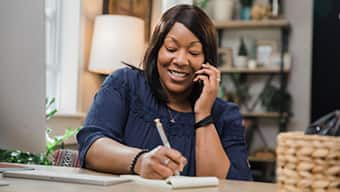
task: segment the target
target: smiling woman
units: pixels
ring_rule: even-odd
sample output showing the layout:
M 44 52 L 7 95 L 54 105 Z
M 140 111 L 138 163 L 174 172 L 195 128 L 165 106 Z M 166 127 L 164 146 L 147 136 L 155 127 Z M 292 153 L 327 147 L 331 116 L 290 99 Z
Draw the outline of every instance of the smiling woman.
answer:
M 143 70 L 126 68 L 120 69 L 109 76 L 97 93 L 82 130 L 77 135 L 79 147 L 81 166 L 105 172 L 138 174 L 145 178 L 158 179 L 164 179 L 179 172 L 183 175 L 190 176 L 215 176 L 221 178 L 249 180 L 251 175 L 247 162 L 247 152 L 244 137 L 244 129 L 242 125 L 242 118 L 236 105 L 223 101 L 217 97 L 219 87 L 220 71 L 216 68 L 217 56 L 216 33 L 213 23 L 205 13 L 200 8 L 190 5 L 176 5 L 165 12 L 153 32 L 149 46 L 146 51 L 142 62 L 144 66 Z M 172 148 L 161 146 L 162 142 L 153 121 L 158 118 L 162 122 L 164 129 Z

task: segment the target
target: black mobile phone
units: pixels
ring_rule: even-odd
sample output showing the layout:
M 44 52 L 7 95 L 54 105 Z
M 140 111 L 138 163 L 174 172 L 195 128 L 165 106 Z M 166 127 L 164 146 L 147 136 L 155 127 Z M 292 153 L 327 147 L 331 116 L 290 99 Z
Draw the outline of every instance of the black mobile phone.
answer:
M 198 82 L 198 86 L 200 90 L 200 94 L 202 92 L 204 85 L 204 84 L 203 80 L 199 80 Z M 205 62 L 203 63 L 207 64 L 207 63 L 211 64 L 213 63 L 209 60 L 205 60 Z M 207 76 L 209 75 L 206 74 L 202 74 Z
M 200 81 L 196 82 L 194 86 L 195 86 L 195 91 L 196 99 L 200 96 L 203 90 L 204 84 L 203 80 L 198 80 Z M 208 60 L 205 60 L 205 63 L 207 63 L 207 62 L 211 64 L 212 63 Z M 209 75 L 203 74 L 204 75 L 208 76 Z

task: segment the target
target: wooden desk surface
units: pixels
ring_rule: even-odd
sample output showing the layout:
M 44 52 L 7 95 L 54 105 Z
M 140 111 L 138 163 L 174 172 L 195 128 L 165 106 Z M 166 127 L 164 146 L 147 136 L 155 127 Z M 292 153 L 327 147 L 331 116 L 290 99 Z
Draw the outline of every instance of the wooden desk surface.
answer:
M 8 186 L 0 186 L 0 192 L 38 192 L 42 191 L 47 192 L 80 192 L 91 192 L 95 191 L 106 192 L 127 192 L 125 191 L 134 192 L 153 192 L 160 191 L 158 192 L 171 191 L 196 192 L 265 192 L 272 192 L 276 191 L 276 185 L 274 184 L 254 182 L 233 181 L 229 180 L 221 180 L 219 187 L 209 188 L 200 188 L 173 190 L 166 188 L 160 188 L 156 187 L 137 184 L 133 182 L 130 182 L 107 186 L 99 186 L 95 185 L 79 184 L 56 182 L 36 180 L 23 179 L 13 178 L 2 178 L 11 184 Z M 39 168 L 48 169 L 52 169 L 58 172 L 87 172 L 91 174 L 100 174 L 95 172 L 77 168 L 55 167 L 49 167 L 39 166 Z

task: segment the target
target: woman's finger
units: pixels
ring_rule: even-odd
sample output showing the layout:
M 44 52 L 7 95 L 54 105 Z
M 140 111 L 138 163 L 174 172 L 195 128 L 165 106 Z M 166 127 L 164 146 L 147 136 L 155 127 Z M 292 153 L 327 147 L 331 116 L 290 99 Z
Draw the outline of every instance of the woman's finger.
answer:
M 153 166 L 153 170 L 158 173 L 161 177 L 163 179 L 168 177 L 174 175 L 175 172 L 170 168 L 169 167 L 164 165 L 163 163 L 159 162 L 157 164 L 156 162 Z
M 160 159 L 160 161 L 165 165 L 170 165 L 170 168 L 174 171 L 182 171 L 186 163 L 187 162 L 185 157 L 178 151 L 174 149 L 166 147 L 159 149 L 160 156 L 165 156 Z
M 210 80 L 214 83 L 219 82 L 221 80 L 220 71 L 218 69 L 208 68 L 204 68 L 202 69 L 201 69 L 194 73 L 198 74 L 196 75 L 201 75 L 205 74 L 208 75 Z

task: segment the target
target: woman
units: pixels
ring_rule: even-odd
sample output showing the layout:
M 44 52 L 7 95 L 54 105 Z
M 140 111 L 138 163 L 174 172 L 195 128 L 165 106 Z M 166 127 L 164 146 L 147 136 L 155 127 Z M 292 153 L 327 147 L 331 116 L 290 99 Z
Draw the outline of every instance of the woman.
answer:
M 183 175 L 194 176 L 216 176 L 220 178 L 250 180 L 251 176 L 247 161 L 247 152 L 244 137 L 244 129 L 241 124 L 242 118 L 236 105 L 221 100 L 216 97 L 219 89 L 220 73 L 216 68 L 217 56 L 216 36 L 214 25 L 205 13 L 197 7 L 188 5 L 179 5 L 171 8 L 164 13 L 153 33 L 149 47 L 146 52 L 143 61 L 143 71 L 127 68 L 121 69 L 115 72 L 107 78 L 96 95 L 85 122 L 84 127 L 77 135 L 79 146 L 81 165 L 91 169 L 118 174 L 138 174 L 145 178 L 158 179 L 166 178 L 179 172 Z M 161 140 L 154 123 L 155 118 L 160 118 L 172 148 L 162 146 Z

